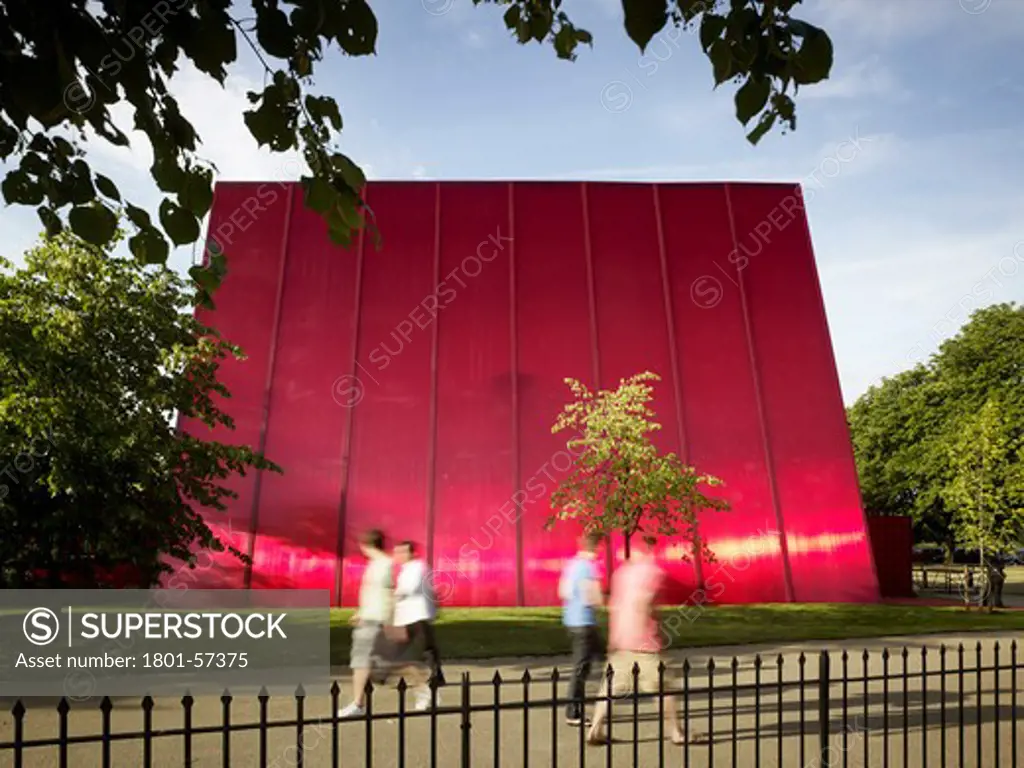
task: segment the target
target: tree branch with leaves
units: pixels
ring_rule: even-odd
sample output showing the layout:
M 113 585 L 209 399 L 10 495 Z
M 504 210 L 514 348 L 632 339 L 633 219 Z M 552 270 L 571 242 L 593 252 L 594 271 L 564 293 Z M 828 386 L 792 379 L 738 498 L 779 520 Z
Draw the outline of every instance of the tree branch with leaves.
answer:
M 196 242 L 211 204 L 215 167 L 200 156 L 201 138 L 169 89 L 182 61 L 190 61 L 197 70 L 223 86 L 241 45 L 251 47 L 264 71 L 264 90 L 248 94 L 252 106 L 243 117 L 256 144 L 276 152 L 300 151 L 311 173 L 300 178 L 307 205 L 326 219 L 330 240 L 343 247 L 369 220 L 362 195 L 366 178 L 355 162 L 338 148 L 343 120 L 334 97 L 312 92 L 318 67 L 331 48 L 356 57 L 375 54 L 379 23 L 365 0 L 69 0 L 0 0 L 0 160 L 15 164 L 0 186 L 5 203 L 32 206 L 51 236 L 68 227 L 87 242 L 102 247 L 113 241 L 121 213 L 134 227 L 127 244 L 142 263 L 165 263 L 171 243 L 178 247 Z M 799 88 L 828 78 L 832 64 L 832 43 L 825 31 L 791 15 L 800 0 L 622 0 L 625 31 L 641 50 L 664 28 L 699 26 L 699 42 L 710 63 L 715 86 L 735 82 L 736 117 L 745 126 L 757 117 L 747 138 L 755 144 L 778 123 L 796 129 L 794 96 Z M 127 103 L 136 129 L 146 136 L 154 159 L 149 173 L 163 197 L 154 216 L 122 195 L 116 181 L 93 171 L 84 152 L 91 141 L 126 147 L 130 138 L 113 120 L 110 108 Z M 592 45 L 593 35 L 575 25 L 558 0 L 473 0 L 507 7 L 503 19 L 510 36 L 520 44 L 538 43 L 552 46 L 559 59 L 574 61 L 579 45 Z M 192 267 L 200 302 L 207 305 L 225 270 L 222 249 L 211 248 L 210 265 Z
M 565 379 L 575 400 L 566 405 L 552 428 L 553 433 L 569 431 L 576 435 L 567 440 L 567 446 L 576 458 L 567 476 L 552 495 L 551 504 L 554 511 L 547 523 L 550 528 L 559 521 L 574 520 L 586 530 L 608 535 L 618 532 L 624 535 L 627 559 L 631 537 L 638 533 L 678 536 L 691 543 L 704 559 L 713 561 L 713 554 L 699 536 L 698 513 L 703 510 L 725 511 L 730 507 L 726 501 L 704 495 L 703 488 L 721 486 L 723 481 L 685 465 L 675 453 L 662 454 L 650 439 L 650 434 L 660 429 L 649 406 L 653 396 L 652 382 L 660 380 L 656 373 L 644 372 L 622 380 L 616 389 L 593 392 L 577 380 Z

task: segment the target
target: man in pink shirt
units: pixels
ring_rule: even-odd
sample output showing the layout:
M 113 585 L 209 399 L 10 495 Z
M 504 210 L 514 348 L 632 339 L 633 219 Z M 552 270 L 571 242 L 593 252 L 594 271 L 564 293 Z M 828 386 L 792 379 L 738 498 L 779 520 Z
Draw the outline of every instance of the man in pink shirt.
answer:
M 611 594 L 609 604 L 609 660 L 613 668 L 612 694 L 618 696 L 632 692 L 634 663 L 639 667 L 637 682 L 638 693 L 657 693 L 659 689 L 659 668 L 662 646 L 655 605 L 665 574 L 655 561 L 656 538 L 645 535 L 641 544 L 634 549 L 629 559 L 614 572 L 611 582 Z M 665 696 L 665 716 L 667 729 L 674 744 L 685 744 L 686 736 L 678 721 L 678 711 L 674 696 Z M 607 700 L 599 700 L 596 705 L 591 727 L 588 734 L 588 743 L 595 744 L 604 743 L 603 723 L 608 713 Z M 606 690 L 606 682 L 601 689 L 602 695 Z

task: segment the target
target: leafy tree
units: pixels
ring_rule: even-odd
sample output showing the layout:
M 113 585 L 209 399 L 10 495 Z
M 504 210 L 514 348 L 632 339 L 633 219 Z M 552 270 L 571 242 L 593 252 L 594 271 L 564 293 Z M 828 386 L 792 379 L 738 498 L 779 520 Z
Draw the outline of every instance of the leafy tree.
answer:
M 700 486 L 720 486 L 722 481 L 712 476 L 700 474 L 692 467 L 686 465 L 673 453 L 661 454 L 651 441 L 649 434 L 661 428 L 648 406 L 654 389 L 648 382 L 661 380 L 655 373 L 645 372 L 620 381 L 618 389 L 593 392 L 575 379 L 565 379 L 575 399 L 566 405 L 552 429 L 553 434 L 569 429 L 579 436 L 567 440 L 567 446 L 576 457 L 570 472 L 552 495 L 551 504 L 554 512 L 547 522 L 549 527 L 561 520 L 576 520 L 587 530 L 607 535 L 619 531 L 624 535 L 626 557 L 629 558 L 631 537 L 637 532 L 679 536 L 693 544 L 705 559 L 712 560 L 713 555 L 700 538 L 696 512 L 702 509 L 728 510 L 728 502 L 704 496 Z
M 1024 442 L 1008 422 L 1001 405 L 997 400 L 990 399 L 974 414 L 963 420 L 958 438 L 950 447 L 950 462 L 953 472 L 947 493 L 954 510 L 953 526 L 961 543 L 979 550 L 981 562 L 986 563 L 986 555 L 1005 556 L 1019 547 L 1024 536 Z
M 914 523 L 916 538 L 944 544 L 948 559 L 952 557 L 955 538 L 951 525 L 951 512 L 946 504 L 944 490 L 949 478 L 948 460 L 941 450 L 942 443 L 939 437 L 946 428 L 945 398 L 939 394 L 935 372 L 923 366 L 917 366 L 870 388 L 848 411 L 848 419 L 859 475 L 863 503 L 869 513 L 910 516 Z
M 946 341 L 928 363 L 899 374 L 868 390 L 847 412 L 865 507 L 872 513 L 910 515 L 914 520 L 916 538 L 943 543 L 949 562 L 958 536 L 954 520 L 956 504 L 951 495 L 955 471 L 950 460 L 950 447 L 956 445 L 988 401 L 998 401 L 1010 445 L 1017 445 L 1024 437 L 1024 308 L 1011 303 L 995 305 L 976 311 L 956 336 Z
M 2 193 L 7 203 L 35 206 L 49 234 L 62 230 L 65 218 L 73 233 L 102 247 L 114 238 L 120 208 L 135 227 L 128 246 L 145 263 L 164 263 L 169 252 L 167 238 L 177 246 L 195 242 L 212 201 L 213 168 L 199 157 L 200 138 L 167 87 L 182 60 L 191 61 L 199 71 L 223 84 L 240 47 L 251 47 L 265 68 L 265 89 L 249 95 L 252 106 L 243 116 L 255 142 L 276 152 L 301 151 L 312 173 L 301 178 L 308 206 L 325 217 L 332 240 L 344 245 L 365 222 L 361 194 L 366 179 L 356 164 L 336 147 L 343 121 L 334 98 L 310 92 L 317 65 L 334 45 L 349 57 L 375 54 L 378 24 L 367 0 L 252 0 L 233 4 L 227 0 L 0 0 L 0 160 L 20 162 L 3 180 Z M 795 105 L 791 93 L 829 77 L 834 50 L 826 32 L 790 15 L 800 0 L 623 0 L 625 31 L 641 50 L 665 27 L 699 25 L 700 44 L 711 63 L 714 83 L 736 82 L 736 116 L 745 126 L 757 117 L 748 139 L 755 143 L 777 123 L 796 129 Z M 163 196 L 157 218 L 123 198 L 114 180 L 93 173 L 81 150 L 88 130 L 99 140 L 126 147 L 129 138 L 111 119 L 110 106 L 127 101 L 137 128 L 146 134 L 153 151 L 152 177 Z M 517 43 L 550 43 L 559 59 L 574 60 L 580 44 L 592 44 L 592 34 L 574 25 L 558 0 L 472 0 L 505 6 L 504 23 Z M 200 283 L 200 299 L 206 302 L 219 277 L 197 266 L 192 275 Z
M 221 360 L 242 353 L 188 313 L 195 295 L 175 273 L 163 267 L 155 272 L 64 233 L 26 253 L 26 266 L 15 272 L 9 262 L 0 261 L 0 526 L 0 587 L 93 585 L 123 567 L 144 587 L 156 582 L 170 557 L 193 565 L 198 548 L 226 549 L 195 510 L 201 507 L 225 509 L 224 499 L 236 496 L 221 484 L 233 473 L 278 468 L 249 448 L 201 440 L 178 431 L 172 423 L 175 413 L 197 419 L 209 426 L 234 427 L 216 402 L 229 394 L 216 377 Z

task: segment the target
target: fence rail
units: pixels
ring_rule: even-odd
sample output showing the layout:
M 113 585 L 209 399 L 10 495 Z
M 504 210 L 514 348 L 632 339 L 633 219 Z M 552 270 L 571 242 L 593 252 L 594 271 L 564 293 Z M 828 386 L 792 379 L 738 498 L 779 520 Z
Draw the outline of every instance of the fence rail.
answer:
M 586 702 L 607 701 L 614 715 L 607 724 L 608 742 L 601 748 L 585 746 L 585 728 L 572 729 L 562 723 L 567 673 L 558 671 L 474 680 L 464 671 L 458 684 L 430 690 L 433 706 L 426 711 L 409 711 L 409 685 L 368 687 L 366 715 L 340 720 L 341 688 L 335 681 L 328 697 L 311 697 L 300 687 L 291 698 L 257 695 L 258 719 L 235 722 L 236 706 L 246 702 L 225 691 L 219 701 L 218 724 L 197 724 L 197 700 L 186 694 L 180 701 L 179 725 L 153 724 L 157 702 L 147 695 L 137 707 L 117 706 L 107 697 L 96 707 L 73 706 L 62 698 L 48 714 L 57 736 L 34 736 L 33 717 L 44 713 L 33 702 L 15 701 L 11 711 L 12 740 L 0 741 L 0 765 L 29 768 L 38 760 L 43 765 L 162 766 L 178 765 L 361 766 L 539 765 L 612 764 L 653 765 L 747 765 L 852 766 L 887 765 L 1016 766 L 1024 727 L 1018 713 L 1018 648 L 1015 640 L 1006 648 L 996 644 L 857 653 L 824 651 L 794 658 L 756 656 L 748 660 L 660 666 L 656 693 L 636 693 L 638 669 L 633 669 L 632 693 L 613 695 L 613 672 L 609 667 Z M 662 717 L 667 696 L 679 697 L 682 726 L 689 733 L 705 730 L 703 737 L 678 746 L 667 741 Z M 113 730 L 113 716 L 141 712 L 142 730 Z M 95 720 L 98 709 L 99 727 L 93 731 L 70 730 L 75 718 Z M 271 718 L 271 708 L 283 714 L 285 705 L 293 714 Z M 653 703 L 656 713 L 641 712 Z

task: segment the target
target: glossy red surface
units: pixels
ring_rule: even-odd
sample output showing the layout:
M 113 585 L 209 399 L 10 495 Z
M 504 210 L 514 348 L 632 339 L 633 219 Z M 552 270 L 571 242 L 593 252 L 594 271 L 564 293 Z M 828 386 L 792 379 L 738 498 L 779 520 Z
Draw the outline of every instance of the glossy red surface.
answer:
M 255 562 L 250 570 L 222 556 L 179 578 L 191 586 L 331 588 L 334 601 L 352 605 L 363 566 L 356 536 L 369 526 L 418 543 L 433 561 L 440 596 L 451 605 L 553 605 L 561 563 L 573 552 L 576 530 L 566 524 L 545 531 L 550 494 L 569 465 L 564 439 L 549 430 L 567 395 L 565 376 L 605 388 L 642 369 L 657 371 L 658 444 L 724 480 L 733 511 L 700 515 L 715 562 L 693 563 L 681 543 L 667 540 L 661 550 L 672 602 L 871 601 L 879 596 L 813 255 L 797 186 L 778 184 L 659 184 L 499 182 L 373 182 L 366 193 L 384 240 L 379 251 L 368 236 L 346 251 L 330 245 L 323 222 L 303 207 L 298 186 L 222 183 L 216 190 L 210 233 L 229 253 L 229 273 L 213 311 L 201 316 L 247 352 L 248 360 L 226 365 L 222 377 L 234 396 L 223 404 L 238 428 L 218 438 L 258 445 L 286 470 L 234 480 L 239 499 L 211 521 Z M 208 434 L 204 426 L 183 422 L 189 432 Z
M 872 515 L 867 518 L 869 535 L 877 568 L 880 592 L 883 598 L 905 598 L 914 597 L 913 575 L 912 571 L 914 539 L 911 518 L 903 516 L 880 516 Z

